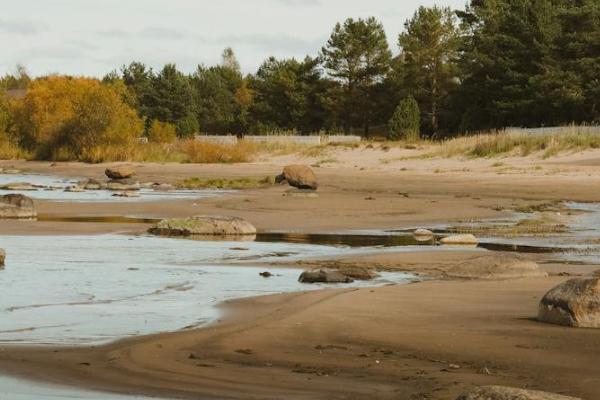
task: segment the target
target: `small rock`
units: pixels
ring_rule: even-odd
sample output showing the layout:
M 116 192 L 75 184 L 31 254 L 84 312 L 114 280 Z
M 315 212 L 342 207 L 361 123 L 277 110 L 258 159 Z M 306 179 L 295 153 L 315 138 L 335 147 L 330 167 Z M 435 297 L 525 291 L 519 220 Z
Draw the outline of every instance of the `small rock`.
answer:
M 429 238 L 435 235 L 434 234 L 431 230 L 421 228 L 414 230 L 413 235 L 416 237 L 425 237 Z
M 138 192 L 130 191 L 124 191 L 122 192 L 116 192 L 111 195 L 114 197 L 120 197 L 129 198 L 136 197 L 140 197 L 140 195 Z
M 4 267 L 5 263 L 6 253 L 4 249 L 0 249 L 0 269 Z
M 273 276 L 271 272 L 266 271 L 264 272 L 259 273 L 259 275 L 265 278 L 268 278 Z
M 76 186 L 71 186 L 66 188 L 64 191 L 67 192 L 77 193 L 81 192 L 85 192 L 85 191 L 82 187 L 75 185 Z
M 329 269 L 322 268 L 303 272 L 299 278 L 299 282 L 304 283 L 349 283 L 353 282 L 353 279 L 337 271 Z
M 475 236 L 471 234 L 464 234 L 460 235 L 456 235 L 445 237 L 440 240 L 441 243 L 447 245 L 477 245 L 479 242 Z

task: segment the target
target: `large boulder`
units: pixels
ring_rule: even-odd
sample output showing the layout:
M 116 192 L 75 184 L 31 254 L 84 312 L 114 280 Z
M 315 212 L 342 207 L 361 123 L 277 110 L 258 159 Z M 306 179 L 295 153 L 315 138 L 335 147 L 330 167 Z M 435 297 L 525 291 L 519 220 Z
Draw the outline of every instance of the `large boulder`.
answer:
M 304 283 L 349 283 L 353 282 L 353 279 L 337 271 L 325 268 L 304 271 L 299 278 L 299 282 Z
M 463 234 L 459 235 L 456 235 L 445 237 L 440 240 L 441 243 L 447 245 L 477 245 L 479 242 L 475 236 L 471 234 Z
M 110 179 L 118 180 L 119 179 L 127 179 L 132 177 L 137 173 L 132 167 L 128 166 L 119 166 L 117 167 L 107 168 L 105 171 L 105 175 Z
M 538 316 L 538 320 L 549 323 L 574 327 L 591 328 L 600 328 L 600 277 L 589 277 L 587 278 L 578 278 L 566 281 L 550 290 L 542 299 L 539 305 Z
M 509 279 L 539 277 L 546 277 L 547 273 L 541 270 L 536 262 L 527 260 L 519 256 L 499 254 L 495 254 L 472 258 L 459 264 L 454 265 L 444 271 L 446 276 L 451 278 L 466 279 Z
M 316 176 L 314 172 L 310 167 L 303 165 L 290 165 L 283 168 L 283 173 L 276 177 L 276 183 L 281 183 L 285 180 L 291 186 L 301 189 L 307 189 L 316 190 L 318 187 Z
M 481 386 L 473 389 L 463 394 L 456 399 L 459 400 L 582 400 L 579 398 L 572 397 L 539 391 L 521 389 L 501 386 Z
M 195 235 L 208 236 L 235 236 L 256 235 L 256 228 L 249 222 L 237 217 L 215 216 L 193 216 L 195 217 L 166 219 L 161 221 L 149 229 L 150 233 L 158 235 L 175 236 L 191 236 Z
M 0 218 L 35 218 L 37 215 L 37 211 L 34 203 L 32 199 L 22 194 L 7 194 L 9 195 L 0 196 Z

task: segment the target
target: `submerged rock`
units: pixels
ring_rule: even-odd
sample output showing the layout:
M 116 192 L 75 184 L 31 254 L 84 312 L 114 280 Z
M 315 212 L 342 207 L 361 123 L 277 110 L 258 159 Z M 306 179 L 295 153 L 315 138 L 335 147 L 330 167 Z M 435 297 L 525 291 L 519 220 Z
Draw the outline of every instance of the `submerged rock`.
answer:
M 456 399 L 459 400 L 582 400 L 577 398 L 539 391 L 521 389 L 501 386 L 481 386 L 473 389 L 463 394 Z
M 140 185 L 137 181 L 129 179 L 120 179 L 118 180 L 112 180 L 108 182 L 106 186 L 108 190 L 115 191 L 125 191 L 140 190 Z
M 1 191 L 2 190 L 19 191 L 34 191 L 38 189 L 33 185 L 29 183 L 25 182 L 14 182 L 12 183 L 8 183 L 4 185 L 0 186 Z
M 310 167 L 303 165 L 291 165 L 284 167 L 282 174 L 278 175 L 275 180 L 277 184 L 286 181 L 291 186 L 301 189 L 307 189 L 316 190 L 318 187 L 316 176 L 314 172 Z
M 299 278 L 299 282 L 304 283 L 349 283 L 353 282 L 353 279 L 335 270 L 323 268 L 313 270 L 305 271 L 301 274 Z
M 547 273 L 541 270 L 536 262 L 527 260 L 517 256 L 500 254 L 487 256 L 477 257 L 451 267 L 445 271 L 445 275 L 450 278 L 471 279 L 510 279 L 534 277 L 546 277 Z
M 204 235 L 209 236 L 213 235 L 218 236 L 235 236 L 256 235 L 256 228 L 250 223 L 240 218 L 223 216 L 193 216 L 195 217 L 182 218 L 165 219 L 149 229 L 150 233 L 158 235 L 178 236 Z
M 479 242 L 475 236 L 471 234 L 463 234 L 459 235 L 455 235 L 446 237 L 440 240 L 441 243 L 447 245 L 477 245 Z
M 600 277 L 592 277 L 590 278 L 578 278 L 566 281 L 552 289 L 543 297 L 539 305 L 538 316 L 538 320 L 543 322 L 574 327 L 587 328 L 600 328 Z
M 110 179 L 117 180 L 121 179 L 125 179 L 133 177 L 136 173 L 133 167 L 127 166 L 120 166 L 116 167 L 108 168 L 105 171 L 105 175 Z
M 32 199 L 22 194 L 7 194 L 9 195 L 0 196 L 0 218 L 33 218 L 37 216 L 37 211 L 34 203 Z

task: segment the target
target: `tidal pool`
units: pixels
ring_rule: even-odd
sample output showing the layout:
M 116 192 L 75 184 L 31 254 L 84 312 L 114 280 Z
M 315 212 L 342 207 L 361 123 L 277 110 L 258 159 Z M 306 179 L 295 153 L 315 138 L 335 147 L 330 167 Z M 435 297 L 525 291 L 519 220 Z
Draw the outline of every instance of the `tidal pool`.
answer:
M 229 299 L 265 294 L 318 289 L 324 286 L 300 284 L 297 280 L 301 270 L 294 268 L 272 268 L 273 278 L 262 278 L 258 273 L 269 268 L 234 265 L 241 262 L 256 261 L 278 262 L 315 257 L 357 254 L 373 251 L 372 247 L 358 248 L 289 243 L 199 241 L 141 236 L 101 235 L 97 236 L 0 236 L 0 247 L 7 250 L 6 268 L 0 271 L 0 322 L 0 343 L 41 344 L 96 344 L 130 336 L 196 327 L 218 318 L 219 312 L 215 305 Z M 355 283 L 351 285 L 374 285 L 411 280 L 411 275 L 399 273 L 383 273 L 377 281 Z
M 150 189 L 142 189 L 138 191 L 140 197 L 113 197 L 114 191 L 104 190 L 88 190 L 81 192 L 67 192 L 63 190 L 78 183 L 78 179 L 72 179 L 49 176 L 45 175 L 25 174 L 0 174 L 0 186 L 11 183 L 24 182 L 34 185 L 48 187 L 53 189 L 40 188 L 36 190 L 27 191 L 11 190 L 0 190 L 0 195 L 15 193 L 23 194 L 32 198 L 55 201 L 84 202 L 120 202 L 147 201 L 171 199 L 202 198 L 217 196 L 231 191 L 213 189 L 157 191 Z

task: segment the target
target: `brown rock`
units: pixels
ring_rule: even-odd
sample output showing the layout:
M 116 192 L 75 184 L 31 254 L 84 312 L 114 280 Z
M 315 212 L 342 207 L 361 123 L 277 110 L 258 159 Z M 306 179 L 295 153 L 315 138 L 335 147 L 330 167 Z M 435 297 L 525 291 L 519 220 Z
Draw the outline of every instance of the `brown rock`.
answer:
M 285 180 L 291 186 L 301 189 L 307 189 L 316 190 L 318 187 L 316 176 L 314 172 L 310 167 L 303 165 L 290 165 L 283 168 L 283 173 L 276 177 L 276 183 L 281 183 Z
M 323 268 L 303 272 L 299 278 L 299 282 L 304 283 L 349 283 L 353 282 L 353 279 L 337 271 L 329 269 Z
M 0 270 L 3 266 L 4 268 L 5 263 L 6 253 L 4 249 L 0 249 Z
M 541 270 L 536 262 L 530 261 L 517 256 L 500 254 L 498 255 L 489 255 L 473 258 L 462 263 L 453 266 L 444 272 L 448 277 L 466 279 L 510 279 L 534 277 L 546 277 L 547 273 Z
M 37 211 L 34 203 L 32 199 L 22 194 L 7 194 L 9 195 L 0 196 L 0 218 L 33 218 L 37 216 Z
M 473 389 L 463 394 L 456 399 L 459 400 L 582 400 L 577 398 L 539 391 L 521 389 L 501 386 L 481 386 Z
M 566 281 L 552 289 L 543 297 L 539 305 L 538 316 L 538 320 L 548 323 L 574 327 L 589 328 L 600 328 L 600 277 L 592 277 L 590 278 L 578 278 Z
M 133 177 L 136 173 L 132 167 L 128 166 L 120 166 L 116 167 L 108 168 L 105 170 L 105 174 L 108 178 L 117 180 L 120 179 L 125 179 Z

